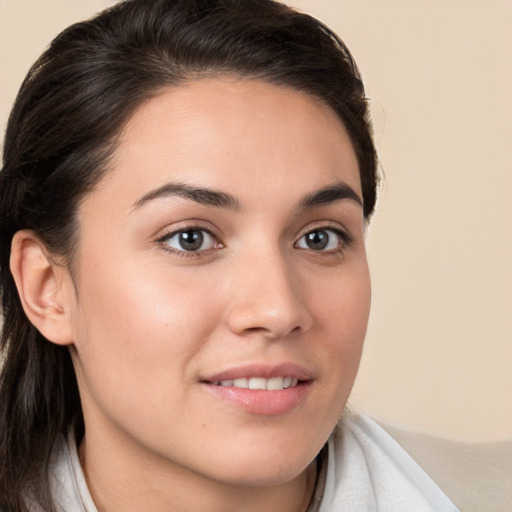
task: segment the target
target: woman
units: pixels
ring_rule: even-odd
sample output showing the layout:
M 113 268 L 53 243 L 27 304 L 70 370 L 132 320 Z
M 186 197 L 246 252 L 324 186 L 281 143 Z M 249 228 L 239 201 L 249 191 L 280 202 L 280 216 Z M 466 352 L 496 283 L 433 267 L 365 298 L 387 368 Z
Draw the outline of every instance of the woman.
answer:
M 13 108 L 5 138 L 0 203 L 4 366 L 1 383 L 1 453 L 0 502 L 5 510 L 126 511 L 340 511 L 457 510 L 430 479 L 370 420 L 351 414 L 342 415 L 357 371 L 370 307 L 370 285 L 363 238 L 375 204 L 377 182 L 376 161 L 363 85 L 354 61 L 344 44 L 322 23 L 270 0 L 128 0 L 61 33 L 30 71 Z

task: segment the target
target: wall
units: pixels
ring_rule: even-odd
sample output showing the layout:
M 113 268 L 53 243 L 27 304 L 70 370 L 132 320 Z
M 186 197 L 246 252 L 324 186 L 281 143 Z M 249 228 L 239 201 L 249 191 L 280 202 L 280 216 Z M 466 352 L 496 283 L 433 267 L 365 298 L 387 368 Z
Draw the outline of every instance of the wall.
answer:
M 365 0 L 289 0 L 290 4 L 307 10 L 332 26 L 351 48 L 364 75 L 372 105 L 378 146 L 385 177 L 377 213 L 367 236 L 373 280 L 373 310 L 360 373 L 351 400 L 353 406 L 399 426 L 463 440 L 495 440 L 512 438 L 512 159 L 512 3 L 508 0 L 473 1 L 469 0 L 388 0 L 384 2 Z M 59 30 L 110 3 L 106 0 L 0 0 L 0 124 L 2 131 L 17 89 L 30 64 Z

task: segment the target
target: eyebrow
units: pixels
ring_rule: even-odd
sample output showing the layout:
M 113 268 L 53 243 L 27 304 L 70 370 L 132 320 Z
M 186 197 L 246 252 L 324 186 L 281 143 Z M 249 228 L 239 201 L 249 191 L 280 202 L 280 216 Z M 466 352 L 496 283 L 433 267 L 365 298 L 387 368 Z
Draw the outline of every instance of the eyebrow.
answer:
M 359 204 L 361 206 L 363 206 L 363 202 L 359 195 L 355 191 L 354 189 L 344 182 L 336 182 L 335 184 L 327 186 L 304 196 L 299 203 L 299 210 L 306 210 L 315 207 L 325 205 L 345 199 L 352 200 Z
M 237 211 L 242 209 L 240 203 L 236 197 L 230 194 L 217 190 L 205 187 L 194 186 L 181 183 L 168 183 L 144 195 L 135 202 L 133 208 L 136 209 L 153 200 L 173 196 L 191 200 L 204 205 L 233 210 Z M 362 200 L 352 187 L 343 182 L 337 182 L 332 185 L 327 186 L 304 196 L 299 202 L 298 207 L 298 211 L 305 210 L 343 200 L 350 199 L 363 206 Z
M 213 189 L 202 187 L 198 187 L 180 183 L 170 183 L 149 192 L 137 200 L 134 204 L 134 209 L 138 209 L 146 203 L 156 199 L 172 196 L 177 196 L 186 199 L 192 200 L 203 205 L 234 210 L 241 210 L 240 204 L 237 198 L 229 194 Z

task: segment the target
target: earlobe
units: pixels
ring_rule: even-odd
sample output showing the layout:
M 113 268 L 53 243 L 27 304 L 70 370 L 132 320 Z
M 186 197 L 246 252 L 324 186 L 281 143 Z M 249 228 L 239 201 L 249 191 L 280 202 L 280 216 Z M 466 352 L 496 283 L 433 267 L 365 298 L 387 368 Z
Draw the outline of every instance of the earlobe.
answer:
M 66 269 L 53 261 L 44 245 L 31 230 L 23 230 L 16 233 L 13 238 L 11 249 L 10 268 L 15 281 L 22 305 L 27 316 L 30 321 L 46 339 L 60 345 L 70 345 L 73 341 L 70 312 L 71 308 L 67 287 L 69 278 Z

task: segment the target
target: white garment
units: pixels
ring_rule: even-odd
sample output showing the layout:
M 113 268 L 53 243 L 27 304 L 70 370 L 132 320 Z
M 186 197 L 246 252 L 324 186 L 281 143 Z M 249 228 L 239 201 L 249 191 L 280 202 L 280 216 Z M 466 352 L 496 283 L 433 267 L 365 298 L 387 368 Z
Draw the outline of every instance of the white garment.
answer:
M 372 420 L 364 416 L 348 413 L 343 418 L 328 442 L 328 459 L 325 486 L 319 512 L 458 512 L 458 510 L 423 470 L 417 464 L 385 431 Z M 74 438 L 71 436 L 55 448 L 50 467 L 51 487 L 59 512 L 97 512 L 86 484 L 80 464 Z M 40 508 L 34 507 L 34 512 L 39 512 Z
M 458 512 L 457 508 L 431 479 L 397 442 L 370 418 L 351 413 L 345 415 L 329 441 L 328 464 L 325 490 L 319 512 Z

